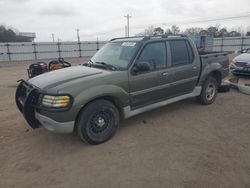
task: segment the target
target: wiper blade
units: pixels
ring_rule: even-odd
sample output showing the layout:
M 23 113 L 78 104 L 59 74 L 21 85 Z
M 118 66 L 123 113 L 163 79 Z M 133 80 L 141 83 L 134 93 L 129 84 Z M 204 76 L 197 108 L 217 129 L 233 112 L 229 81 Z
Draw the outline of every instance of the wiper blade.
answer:
M 113 65 L 105 63 L 106 62 L 95 62 L 96 64 L 100 64 L 112 70 L 117 70 L 117 67 Z
M 81 65 L 92 67 L 93 63 L 94 64 L 92 60 L 91 59 L 86 63 L 85 63 Z

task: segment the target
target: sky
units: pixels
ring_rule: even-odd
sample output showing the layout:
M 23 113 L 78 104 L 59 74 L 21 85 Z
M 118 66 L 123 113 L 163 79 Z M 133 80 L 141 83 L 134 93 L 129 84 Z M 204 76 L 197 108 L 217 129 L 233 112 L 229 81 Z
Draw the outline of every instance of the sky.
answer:
M 250 27 L 250 0 L 239 0 L 235 1 L 225 0 L 138 0 L 56 0 L 0 0 L 0 23 L 8 27 L 15 28 L 21 32 L 35 32 L 37 36 L 36 41 L 52 41 L 52 33 L 54 33 L 56 41 L 58 38 L 62 41 L 74 41 L 77 39 L 76 34 L 76 29 L 80 28 L 80 37 L 82 41 L 95 40 L 108 40 L 114 37 L 123 37 L 126 23 L 124 15 L 129 14 L 132 16 L 130 20 L 130 35 L 134 35 L 141 32 L 146 28 L 150 26 L 161 27 L 165 29 L 174 24 L 178 25 L 183 30 L 189 27 L 206 27 L 217 24 L 217 23 L 230 29 L 241 27 L 245 30 Z M 238 16 L 247 16 L 243 18 L 211 21 L 211 20 Z

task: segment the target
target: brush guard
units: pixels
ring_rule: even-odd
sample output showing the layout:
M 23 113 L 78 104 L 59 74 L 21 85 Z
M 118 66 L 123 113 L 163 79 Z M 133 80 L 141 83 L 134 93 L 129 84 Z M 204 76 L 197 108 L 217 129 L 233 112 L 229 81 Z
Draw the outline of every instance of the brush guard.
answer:
M 38 104 L 38 102 L 40 94 L 38 90 L 39 89 L 34 88 L 27 83 L 26 81 L 22 80 L 21 81 L 17 88 L 15 97 L 16 103 L 17 106 L 19 110 L 23 115 L 28 124 L 34 129 L 41 127 L 41 125 L 39 121 L 35 118 L 35 108 L 34 106 Z

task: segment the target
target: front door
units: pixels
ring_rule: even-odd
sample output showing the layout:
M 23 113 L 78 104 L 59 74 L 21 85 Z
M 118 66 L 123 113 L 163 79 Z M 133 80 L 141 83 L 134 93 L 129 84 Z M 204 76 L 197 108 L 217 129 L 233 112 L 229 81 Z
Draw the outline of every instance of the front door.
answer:
M 132 109 L 138 108 L 150 104 L 154 103 L 163 99 L 166 95 L 166 88 L 168 83 L 170 82 L 167 67 L 167 57 L 166 44 L 163 40 L 162 42 L 153 42 L 146 44 L 136 61 L 132 69 L 138 64 L 142 63 L 146 63 L 150 66 L 150 70 L 144 71 L 140 71 L 140 70 L 135 73 L 131 72 L 129 76 L 130 94 L 131 105 Z

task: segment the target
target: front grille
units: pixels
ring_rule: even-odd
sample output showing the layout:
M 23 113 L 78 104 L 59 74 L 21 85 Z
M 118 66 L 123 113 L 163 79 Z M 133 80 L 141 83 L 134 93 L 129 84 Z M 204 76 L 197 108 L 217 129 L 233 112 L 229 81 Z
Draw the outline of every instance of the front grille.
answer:
M 235 62 L 235 65 L 238 67 L 246 67 L 248 63 L 246 62 Z

